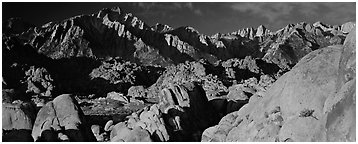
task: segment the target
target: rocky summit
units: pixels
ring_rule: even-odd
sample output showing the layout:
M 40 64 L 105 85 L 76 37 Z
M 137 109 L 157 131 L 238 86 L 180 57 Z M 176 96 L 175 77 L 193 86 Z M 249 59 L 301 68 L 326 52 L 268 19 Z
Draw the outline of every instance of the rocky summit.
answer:
M 255 141 L 275 142 L 332 141 L 356 141 L 356 110 L 355 99 L 356 71 L 355 64 L 356 36 L 355 22 L 342 22 L 342 25 L 329 25 L 321 22 L 289 24 L 278 31 L 269 30 L 263 24 L 256 28 L 247 28 L 224 34 L 218 33 L 211 36 L 202 34 L 192 27 L 186 26 L 176 28 L 163 24 L 149 25 L 132 14 L 117 7 L 103 9 L 96 13 L 88 15 L 80 15 L 56 22 L 51 22 L 37 27 L 18 18 L 12 18 L 3 22 L 2 53 L 2 141 L 56 142 L 61 141 L 80 142 L 173 142 L 177 141 L 216 142 Z

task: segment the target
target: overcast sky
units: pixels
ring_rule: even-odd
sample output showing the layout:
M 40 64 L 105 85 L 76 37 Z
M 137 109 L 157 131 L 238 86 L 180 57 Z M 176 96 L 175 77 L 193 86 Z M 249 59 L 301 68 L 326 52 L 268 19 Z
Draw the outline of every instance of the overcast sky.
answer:
M 153 25 L 157 23 L 167 24 L 175 28 L 182 26 L 192 26 L 201 33 L 211 35 L 218 32 L 225 33 L 248 27 L 256 27 L 262 24 L 274 32 L 288 24 L 301 22 L 303 21 L 311 23 L 318 21 L 332 25 L 341 24 L 350 21 L 355 21 L 356 3 L 334 3 L 330 2 L 324 3 L 305 3 L 301 2 L 295 3 L 265 3 L 261 2 L 257 3 L 220 3 L 214 2 L 202 3 L 186 3 L 182 2 L 168 3 L 150 3 L 146 2 L 118 3 L 93 3 L 95 2 L 87 3 L 80 2 L 74 3 L 53 3 L 55 2 L 45 3 L 34 2 L 30 3 L 2 3 L 2 10 L 3 20 L 13 17 L 21 17 L 29 22 L 39 26 L 51 21 L 59 21 L 74 16 L 82 14 L 89 14 L 96 13 L 103 8 L 120 7 L 126 12 L 130 12 L 141 19 L 149 25 Z

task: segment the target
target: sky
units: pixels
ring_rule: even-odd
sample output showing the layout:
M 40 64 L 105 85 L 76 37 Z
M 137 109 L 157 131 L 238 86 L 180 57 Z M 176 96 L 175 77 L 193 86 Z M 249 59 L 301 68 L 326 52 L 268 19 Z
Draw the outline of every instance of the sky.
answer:
M 26 21 L 39 26 L 51 21 L 60 21 L 75 16 L 83 14 L 90 14 L 95 13 L 104 8 L 120 7 L 124 12 L 131 13 L 135 16 L 144 21 L 147 25 L 151 26 L 157 23 L 166 24 L 174 28 L 185 26 L 192 26 L 201 33 L 208 35 L 212 35 L 216 33 L 229 33 L 241 29 L 251 27 L 255 28 L 262 24 L 273 32 L 289 24 L 295 24 L 301 22 L 313 23 L 319 21 L 331 25 L 340 25 L 349 21 L 355 21 L 356 15 L 356 3 L 348 2 L 337 3 L 337 2 L 312 3 L 304 2 L 277 2 L 273 3 L 255 2 L 251 3 L 247 2 L 157 2 L 120 2 L 116 3 L 112 2 L 49 2 L 45 3 L 39 2 L 2 2 L 2 13 L 3 21 L 11 17 L 21 17 Z

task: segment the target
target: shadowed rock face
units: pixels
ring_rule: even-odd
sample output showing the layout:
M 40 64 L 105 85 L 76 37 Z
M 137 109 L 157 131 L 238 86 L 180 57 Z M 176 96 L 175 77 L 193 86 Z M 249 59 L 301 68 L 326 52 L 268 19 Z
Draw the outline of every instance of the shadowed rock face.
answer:
M 208 101 L 202 88 L 196 84 L 192 83 L 188 83 L 181 85 L 172 85 L 168 88 L 162 89 L 160 97 L 160 102 L 150 107 L 147 107 L 140 111 L 128 116 L 126 121 L 116 124 L 111 131 L 111 141 L 184 141 L 200 141 L 200 135 L 204 129 L 217 123 L 218 115 L 213 110 L 213 108 Z M 141 139 L 135 138 L 136 133 L 142 133 Z
M 215 67 L 205 73 L 208 80 L 204 82 L 204 87 L 209 99 L 228 93 L 227 88 L 237 81 L 241 81 L 253 77 L 259 78 L 261 74 L 273 75 L 287 71 L 293 66 L 305 55 L 312 51 L 329 45 L 342 43 L 348 30 L 352 27 L 350 23 L 339 26 L 331 26 L 320 23 L 311 24 L 301 23 L 294 25 L 289 25 L 279 31 L 271 32 L 261 25 L 257 29 L 251 28 L 243 29 L 227 34 L 219 34 L 208 36 L 201 34 L 192 27 L 182 27 L 174 29 L 169 26 L 160 24 L 150 27 L 132 14 L 123 12 L 120 8 L 108 8 L 91 15 L 81 15 L 58 22 L 50 22 L 40 27 L 30 28 L 26 31 L 17 35 L 5 34 L 3 38 L 3 67 L 4 71 L 3 78 L 7 87 L 12 88 L 25 87 L 21 82 L 25 76 L 25 70 L 33 66 L 47 71 L 50 79 L 43 78 L 33 82 L 26 80 L 29 86 L 29 91 L 37 95 L 57 95 L 63 93 L 74 93 L 103 95 L 111 91 L 127 92 L 131 85 L 142 85 L 147 88 L 156 81 L 162 69 L 157 67 L 150 67 L 140 70 L 133 69 L 131 71 L 126 68 L 117 70 L 110 70 L 120 65 L 110 64 L 113 60 L 105 61 L 116 57 L 144 66 L 151 65 L 165 67 L 175 64 L 179 65 L 186 61 L 199 61 L 203 59 L 208 62 L 206 67 Z M 152 87 L 161 87 L 159 88 L 150 88 L 148 94 L 157 97 L 162 85 L 159 80 Z M 137 78 L 124 78 L 128 80 L 112 80 L 118 78 L 123 78 L 124 73 Z M 147 74 L 151 76 L 148 83 L 145 78 Z M 227 74 L 222 74 L 223 66 Z M 161 78 L 168 78 L 166 75 Z M 221 66 L 216 66 L 218 62 Z
M 106 8 L 94 14 L 77 16 L 58 22 L 51 22 L 37 28 L 16 18 L 3 23 L 3 82 L 3 119 L 4 141 L 94 141 L 95 139 L 84 121 L 82 112 L 76 101 L 69 95 L 59 95 L 65 93 L 83 95 L 88 98 L 105 96 L 109 93 L 108 98 L 129 102 L 141 99 L 156 98 L 159 102 L 127 117 L 124 122 L 106 127 L 112 141 L 267 141 L 355 141 L 355 33 L 348 34 L 351 30 L 355 31 L 355 23 L 346 23 L 341 26 L 330 26 L 319 22 L 312 24 L 303 23 L 291 24 L 275 32 L 270 31 L 263 26 L 243 29 L 227 34 L 203 35 L 193 28 L 188 26 L 176 28 L 161 24 L 149 26 L 130 13 L 123 12 L 120 8 Z M 23 104 L 16 104 L 15 100 L 33 101 L 39 106 L 43 106 L 38 113 L 35 122 L 35 111 Z M 24 138 L 18 139 L 18 134 L 23 134 Z M 44 105 L 44 101 L 53 100 Z
M 261 25 L 257 29 L 249 28 L 240 30 L 227 34 L 216 34 L 212 36 L 208 36 L 201 34 L 192 27 L 181 27 L 174 29 L 166 25 L 158 24 L 152 27 L 148 26 L 142 21 L 130 13 L 125 13 L 119 8 L 108 9 L 108 8 L 91 15 L 82 15 L 70 18 L 57 23 L 50 22 L 40 27 L 33 28 L 22 34 L 21 37 L 24 41 L 29 43 L 36 51 L 54 59 L 77 57 L 106 58 L 107 57 L 118 57 L 146 65 L 157 65 L 166 66 L 183 62 L 203 59 L 207 59 L 210 63 L 214 63 L 219 60 L 226 60 L 232 58 L 244 58 L 249 55 L 255 58 L 263 58 L 265 61 L 274 63 L 278 65 L 282 68 L 289 68 L 298 62 L 303 56 L 316 49 L 328 46 L 334 44 L 342 44 L 347 30 L 350 26 L 333 26 L 325 25 L 319 22 L 314 24 L 300 23 L 295 25 L 291 24 L 276 32 L 272 32 Z
M 76 101 L 70 96 L 72 95 L 64 94 L 57 97 L 52 101 L 47 103 L 44 107 L 41 108 L 37 115 L 32 131 L 32 135 L 35 141 L 48 141 L 46 142 L 53 141 L 51 142 L 58 141 L 96 141 L 89 127 L 86 127 L 83 118 L 83 113 L 79 107 Z
M 238 111 L 229 114 L 222 118 L 218 125 L 209 128 L 205 130 L 202 136 L 202 141 L 355 141 L 355 66 L 355 29 L 352 30 L 345 41 L 343 46 L 341 45 L 332 46 L 312 52 L 302 58 L 292 70 L 281 77 L 269 88 L 266 95 L 262 96 L 252 96 L 248 104 Z

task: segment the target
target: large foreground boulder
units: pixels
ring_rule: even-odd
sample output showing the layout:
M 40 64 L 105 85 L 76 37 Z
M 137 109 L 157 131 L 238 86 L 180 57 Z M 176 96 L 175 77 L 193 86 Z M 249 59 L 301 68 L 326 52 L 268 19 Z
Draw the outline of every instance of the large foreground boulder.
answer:
M 92 141 L 96 140 L 92 133 L 90 127 L 86 126 L 83 117 L 83 113 L 78 105 L 76 101 L 70 94 L 64 94 L 57 97 L 52 101 L 48 102 L 45 106 L 41 108 L 37 115 L 35 123 L 32 131 L 32 135 L 35 141 Z
M 28 102 L 25 102 L 17 100 L 18 101 L 14 101 L 11 103 L 3 102 L 2 105 L 2 125 L 3 135 L 2 137 L 3 141 L 18 141 L 18 142 L 22 141 L 33 142 L 33 138 L 31 136 L 31 132 L 35 118 L 36 112 L 35 114 L 35 109 L 34 105 Z
M 325 48 L 314 51 L 302 58 L 296 66 L 292 70 L 281 77 L 270 87 L 264 96 L 255 95 L 251 96 L 248 104 L 243 107 L 238 111 L 231 113 L 222 118 L 218 125 L 209 128 L 205 130 L 202 136 L 202 141 L 355 141 L 355 123 L 356 119 L 355 90 L 355 28 L 347 37 L 343 45 L 330 46 Z

